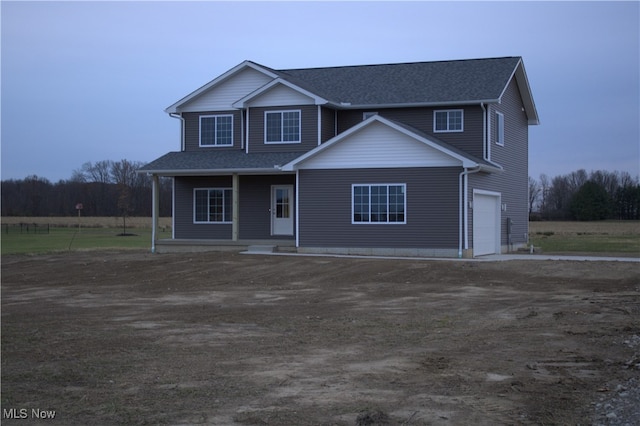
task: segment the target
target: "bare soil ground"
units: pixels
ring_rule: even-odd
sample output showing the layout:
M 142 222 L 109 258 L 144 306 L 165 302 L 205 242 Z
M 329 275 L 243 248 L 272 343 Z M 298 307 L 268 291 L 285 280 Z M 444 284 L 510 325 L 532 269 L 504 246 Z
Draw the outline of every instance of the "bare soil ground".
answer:
M 640 270 L 638 263 L 614 262 L 530 261 L 485 262 L 246 255 L 226 252 L 154 255 L 139 251 L 81 252 L 35 256 L 3 256 L 2 261 L 2 424 L 96 424 L 332 425 L 589 424 L 597 422 L 594 403 L 640 373 Z M 39 421 L 33 413 L 34 409 L 55 411 L 55 420 Z M 26 413 L 25 420 L 10 419 Z

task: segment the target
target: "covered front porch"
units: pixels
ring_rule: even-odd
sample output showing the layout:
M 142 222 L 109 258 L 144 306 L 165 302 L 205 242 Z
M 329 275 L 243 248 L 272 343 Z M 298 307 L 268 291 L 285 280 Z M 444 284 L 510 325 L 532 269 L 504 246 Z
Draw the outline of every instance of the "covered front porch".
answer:
M 296 246 L 296 180 L 294 174 L 277 172 L 270 174 L 219 174 L 207 176 L 173 176 L 172 239 L 158 239 L 157 235 L 159 212 L 159 175 L 152 175 L 153 189 L 153 200 L 152 219 L 153 223 L 152 242 L 152 252 L 183 251 L 204 251 L 225 249 L 232 250 L 242 250 L 252 246 L 270 246 L 277 247 L 281 250 Z
M 281 166 L 303 154 L 299 152 L 285 152 L 248 154 L 240 150 L 171 152 L 141 168 L 138 173 L 146 173 L 152 177 L 152 220 L 153 224 L 152 241 L 152 251 L 163 250 L 201 251 L 217 247 L 234 249 L 256 245 L 266 245 L 280 247 L 295 247 L 297 236 L 297 184 L 295 172 L 283 171 Z M 160 176 L 173 178 L 172 221 L 172 239 L 159 241 L 157 234 L 159 213 L 159 180 Z

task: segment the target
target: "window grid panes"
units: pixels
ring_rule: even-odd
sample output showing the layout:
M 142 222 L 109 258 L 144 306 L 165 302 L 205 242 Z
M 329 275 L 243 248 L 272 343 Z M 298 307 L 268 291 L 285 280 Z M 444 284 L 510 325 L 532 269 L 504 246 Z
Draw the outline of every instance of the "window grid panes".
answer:
M 204 116 L 200 117 L 200 146 L 228 146 L 233 145 L 233 117 L 230 115 L 222 115 L 220 116 Z
M 194 221 L 205 223 L 226 223 L 232 221 L 232 190 L 228 188 L 213 188 L 211 189 L 196 189 L 194 192 Z
M 439 111 L 434 111 L 434 132 L 458 132 L 463 131 L 463 110 L 443 110 Z
M 406 205 L 406 198 L 405 194 L 406 188 L 406 184 L 385 184 L 383 185 L 354 185 L 352 202 L 353 214 L 352 219 L 353 223 L 406 223 L 405 211 Z
M 284 111 L 280 112 L 266 112 L 265 127 L 265 139 L 266 143 L 295 143 L 300 142 L 300 111 Z
M 281 189 L 277 188 L 276 191 L 276 218 L 289 218 L 290 216 L 289 190 L 285 189 Z
M 354 211 L 353 216 L 353 222 L 370 222 L 370 217 L 369 186 L 354 186 L 353 191 L 353 207 Z
M 283 141 L 290 142 L 299 140 L 299 113 L 295 112 L 283 112 L 282 115 L 282 129 Z

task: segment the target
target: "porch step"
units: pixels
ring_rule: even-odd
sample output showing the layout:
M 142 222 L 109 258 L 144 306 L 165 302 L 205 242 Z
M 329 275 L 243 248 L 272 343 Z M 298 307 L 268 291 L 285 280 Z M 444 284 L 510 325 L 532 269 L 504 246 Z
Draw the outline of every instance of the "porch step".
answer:
M 248 245 L 247 253 L 256 253 L 260 254 L 265 253 L 271 253 L 275 252 L 276 248 L 276 246 L 272 245 L 250 245 L 249 247 Z

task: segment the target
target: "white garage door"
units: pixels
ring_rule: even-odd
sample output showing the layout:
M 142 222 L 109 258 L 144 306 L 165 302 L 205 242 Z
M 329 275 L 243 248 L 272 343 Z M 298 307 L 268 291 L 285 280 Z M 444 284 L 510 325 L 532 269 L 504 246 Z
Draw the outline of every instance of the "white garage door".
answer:
M 500 198 L 499 194 L 474 193 L 473 198 L 473 252 L 474 256 L 499 253 L 500 251 Z

